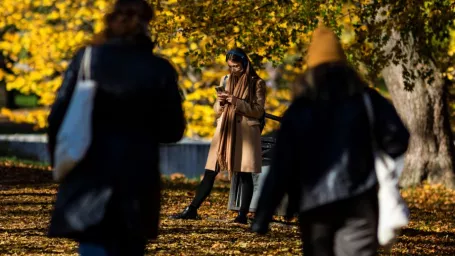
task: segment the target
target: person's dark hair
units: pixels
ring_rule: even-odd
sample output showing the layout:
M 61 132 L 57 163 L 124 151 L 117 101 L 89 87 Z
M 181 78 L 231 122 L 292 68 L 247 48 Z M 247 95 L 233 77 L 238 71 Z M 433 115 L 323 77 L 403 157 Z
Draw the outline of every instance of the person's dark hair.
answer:
M 292 95 L 294 99 L 299 97 L 302 95 L 308 95 L 309 93 L 309 86 L 307 81 L 305 80 L 307 79 L 305 73 L 304 73 L 296 76 L 295 79 L 291 85 L 291 89 Z
M 148 36 L 148 25 L 154 17 L 154 8 L 144 0 L 117 0 L 114 5 L 112 11 L 105 16 L 105 30 L 95 37 L 93 41 L 94 44 L 99 44 L 103 43 L 110 38 L 119 37 L 133 40 L 140 36 Z
M 248 57 L 244 50 L 240 48 L 234 48 L 230 50 L 229 50 L 226 55 L 226 61 L 230 60 L 233 61 L 237 62 L 242 63 L 244 69 L 247 65 L 249 61 Z
M 302 96 L 312 99 L 336 99 L 348 97 L 360 92 L 362 92 L 367 85 L 366 82 L 361 79 L 356 70 L 344 62 L 333 62 L 329 63 L 325 63 L 309 69 L 302 74 L 297 82 L 305 88 L 302 91 Z M 328 90 L 329 86 L 333 89 Z M 298 84 L 294 86 L 299 86 Z

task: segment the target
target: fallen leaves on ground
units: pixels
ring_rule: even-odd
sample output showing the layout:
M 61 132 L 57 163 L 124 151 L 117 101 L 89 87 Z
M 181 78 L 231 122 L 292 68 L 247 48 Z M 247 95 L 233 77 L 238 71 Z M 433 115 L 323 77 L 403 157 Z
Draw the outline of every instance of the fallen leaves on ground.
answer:
M 231 223 L 236 214 L 227 210 L 229 185 L 225 182 L 218 181 L 212 194 L 199 211 L 203 219 L 198 221 L 186 220 L 171 220 L 166 217 L 180 211 L 190 203 L 197 185 L 196 181 L 190 181 L 177 177 L 173 180 L 165 180 L 164 184 L 160 239 L 147 244 L 147 255 L 301 255 L 301 243 L 296 223 L 289 224 L 273 223 L 269 234 L 262 236 L 249 232 L 247 226 Z M 57 187 L 52 181 L 52 176 L 49 168 L 7 164 L 0 167 L 0 255 L 77 255 L 77 244 L 67 239 L 48 239 L 46 233 Z M 409 205 L 411 212 L 411 223 L 403 231 L 392 251 L 392 255 L 455 255 L 455 223 L 454 218 L 455 192 L 438 186 L 425 185 L 418 188 L 404 190 L 403 195 Z

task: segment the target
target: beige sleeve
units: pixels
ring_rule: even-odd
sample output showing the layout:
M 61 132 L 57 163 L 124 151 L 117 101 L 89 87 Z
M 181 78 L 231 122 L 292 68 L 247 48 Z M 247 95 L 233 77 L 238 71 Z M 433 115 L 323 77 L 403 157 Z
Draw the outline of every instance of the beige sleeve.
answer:
M 252 103 L 248 103 L 247 101 L 239 99 L 236 100 L 236 111 L 241 114 L 245 116 L 257 119 L 261 118 L 261 117 L 264 113 L 265 109 L 265 105 L 266 89 L 265 82 L 261 79 L 259 79 L 256 84 L 256 92 L 255 90 L 256 95 L 255 99 Z

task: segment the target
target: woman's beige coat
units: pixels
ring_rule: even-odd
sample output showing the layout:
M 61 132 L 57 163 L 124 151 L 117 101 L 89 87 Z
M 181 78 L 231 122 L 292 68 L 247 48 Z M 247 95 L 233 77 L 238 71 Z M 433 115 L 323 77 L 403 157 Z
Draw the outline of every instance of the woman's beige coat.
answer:
M 247 103 L 245 100 L 237 99 L 235 107 L 236 113 L 235 121 L 237 126 L 236 128 L 234 152 L 234 172 L 241 172 L 260 173 L 262 164 L 260 124 L 259 119 L 264 114 L 265 96 L 266 92 L 265 83 L 262 79 L 254 80 L 256 84 L 255 96 L 252 104 Z M 213 138 L 211 144 L 205 169 L 215 171 L 216 167 L 218 147 L 220 139 L 220 126 L 219 126 L 223 113 L 223 108 L 217 100 L 214 107 L 217 119 L 217 127 Z M 220 81 L 220 87 L 223 83 L 224 77 Z M 226 81 L 227 86 L 229 83 L 229 77 Z

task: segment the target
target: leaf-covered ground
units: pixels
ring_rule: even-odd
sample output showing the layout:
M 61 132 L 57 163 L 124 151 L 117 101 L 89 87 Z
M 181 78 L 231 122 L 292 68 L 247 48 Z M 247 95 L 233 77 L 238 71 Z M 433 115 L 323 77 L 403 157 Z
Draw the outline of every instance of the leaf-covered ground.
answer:
M 289 226 L 278 223 L 272 224 L 272 232 L 265 236 L 259 236 L 248 232 L 247 227 L 242 225 L 235 225 L 230 222 L 235 215 L 226 209 L 228 197 L 228 187 L 226 182 L 218 182 L 210 198 L 200 209 L 203 221 L 189 221 L 169 220 L 167 216 L 183 209 L 190 201 L 194 193 L 196 183 L 180 180 L 168 181 L 165 184 L 160 236 L 158 240 L 148 244 L 147 253 L 151 255 L 301 255 L 298 229 L 295 224 Z M 56 185 L 52 183 L 51 174 L 47 168 L 13 164 L 4 164 L 0 168 L 0 255 L 76 255 L 77 246 L 74 242 L 63 239 L 48 239 L 45 235 L 56 190 Z M 455 255 L 455 222 L 454 218 L 455 192 L 432 186 L 425 186 L 402 192 L 410 206 L 412 220 L 393 249 L 393 255 Z

